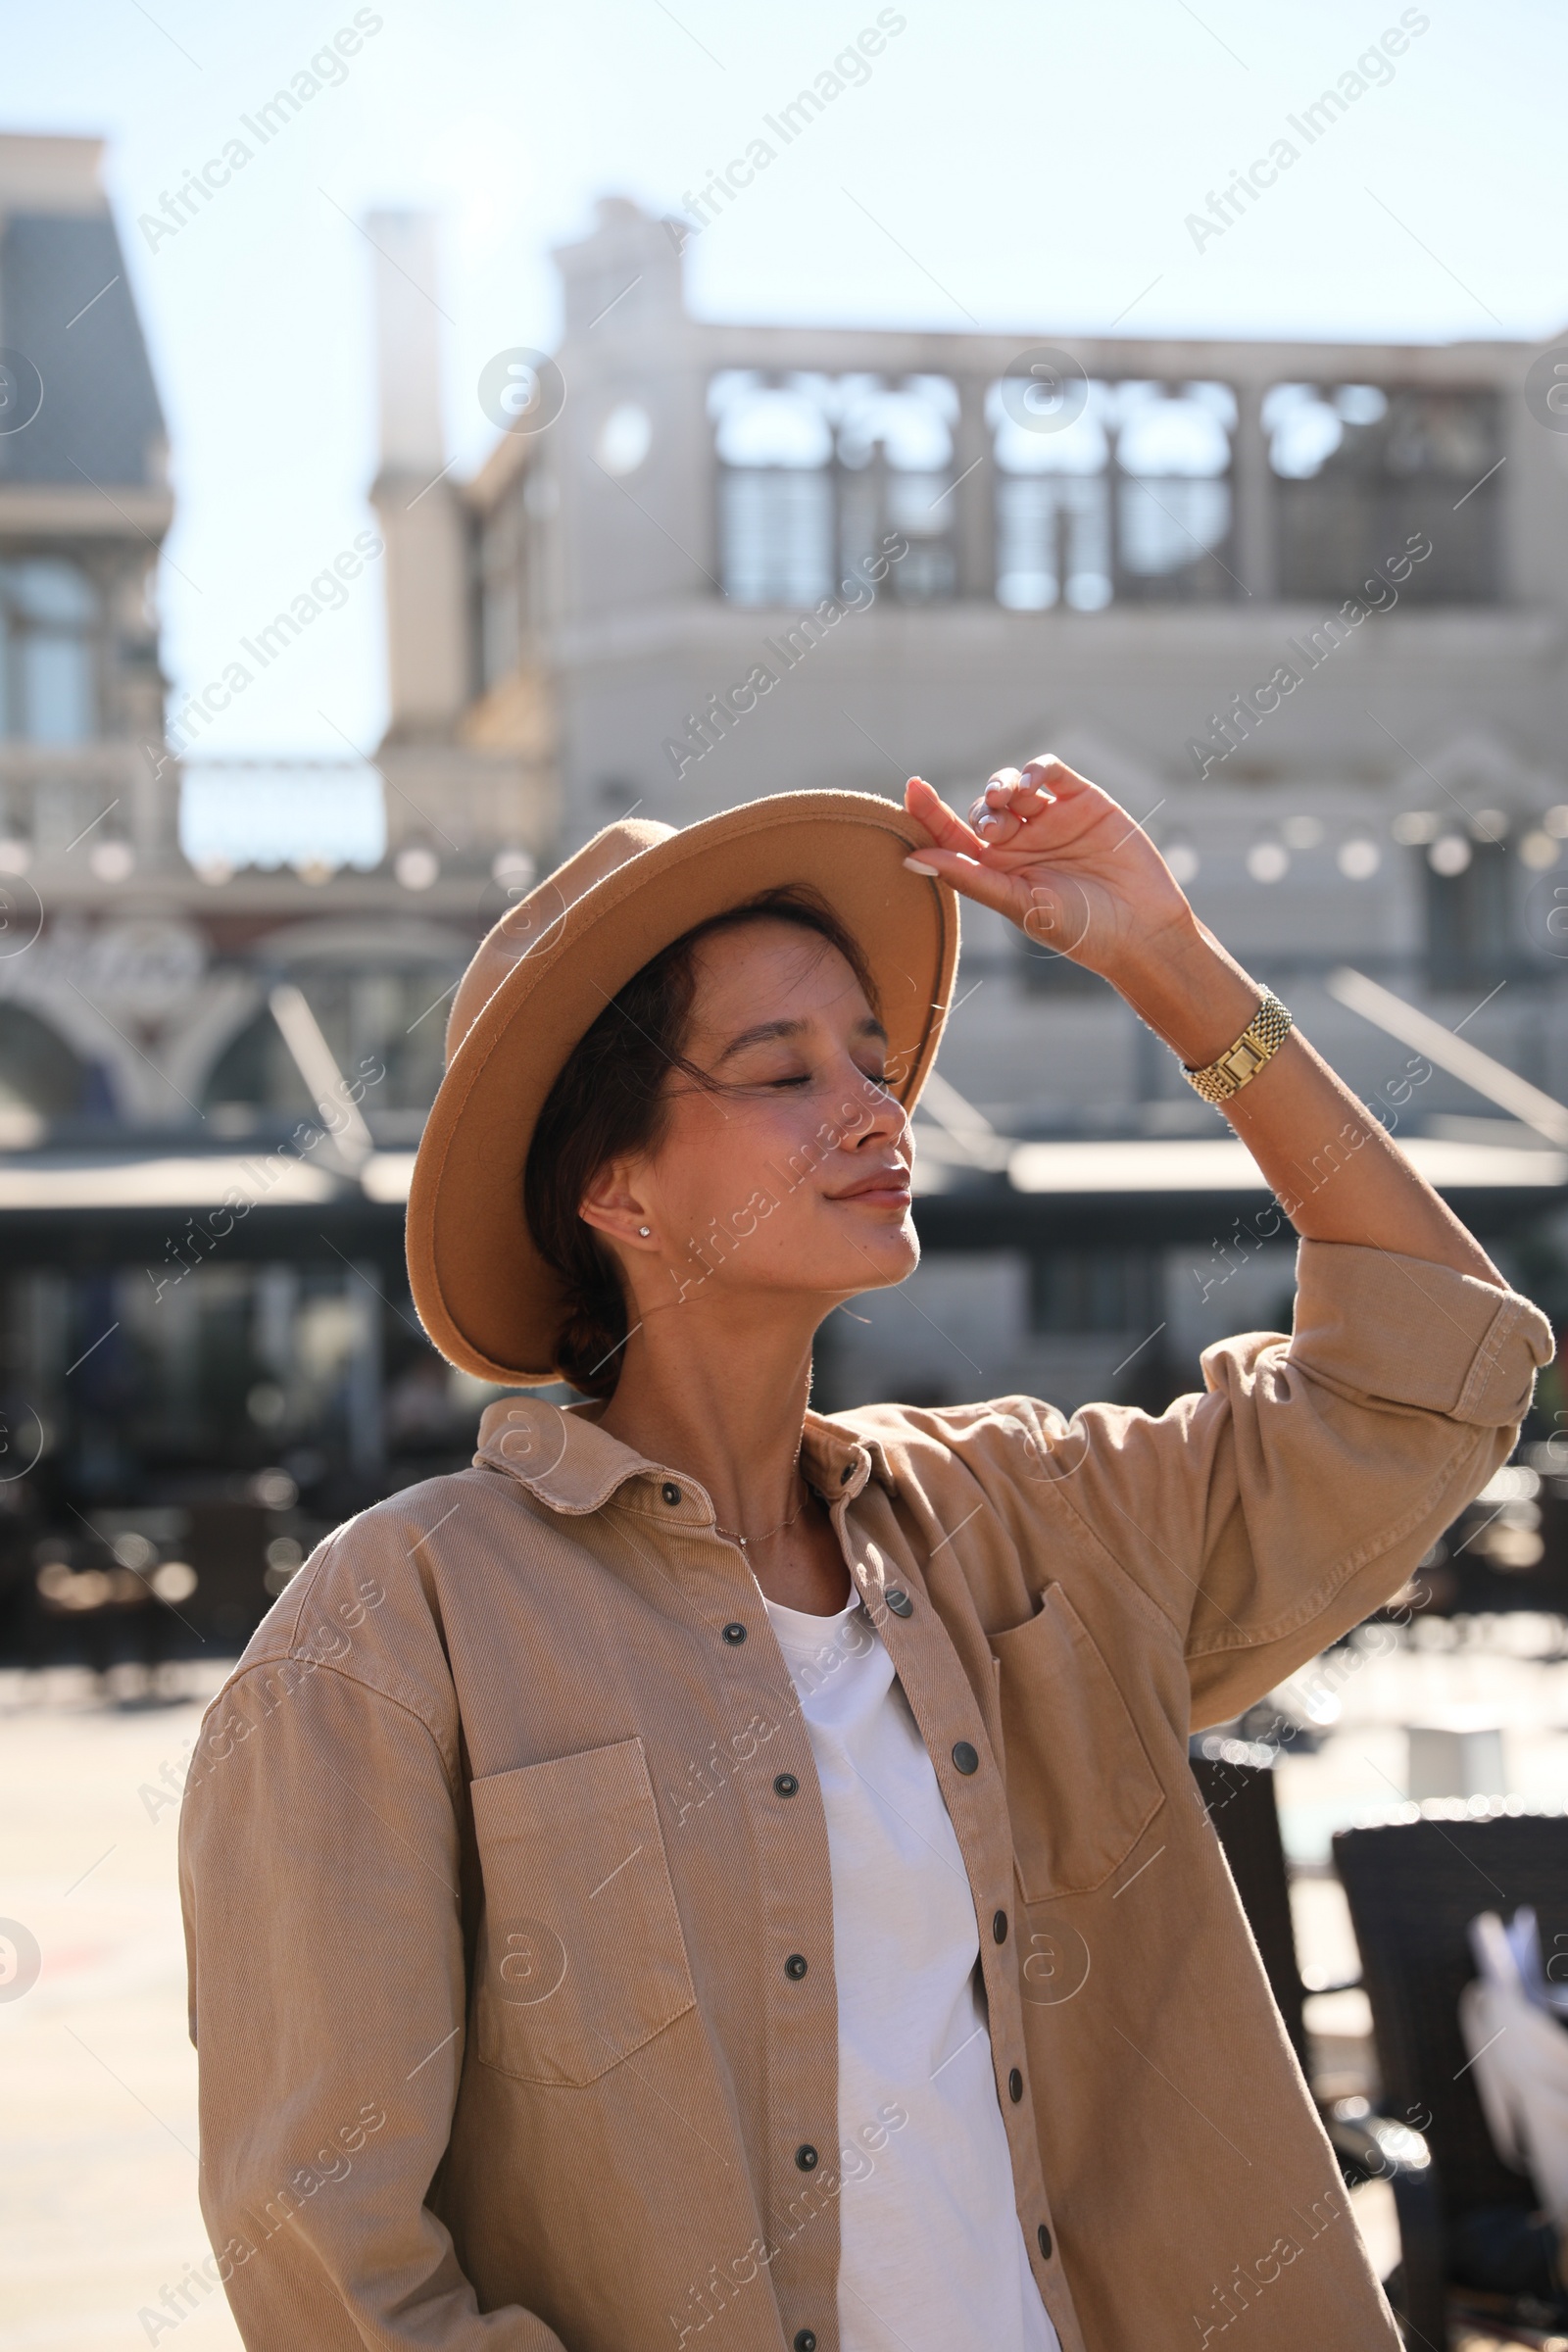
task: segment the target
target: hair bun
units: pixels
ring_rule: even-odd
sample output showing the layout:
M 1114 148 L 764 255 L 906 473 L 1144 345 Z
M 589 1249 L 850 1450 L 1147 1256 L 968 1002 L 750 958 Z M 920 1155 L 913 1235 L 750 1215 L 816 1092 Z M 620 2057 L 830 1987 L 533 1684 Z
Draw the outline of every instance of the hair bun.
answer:
M 599 1397 L 609 1396 L 614 1390 L 618 1373 L 618 1352 L 628 1334 L 625 1308 L 618 1285 L 612 1277 L 605 1285 L 577 1291 L 562 1324 L 556 1347 L 557 1363 L 563 1376 L 582 1394 Z

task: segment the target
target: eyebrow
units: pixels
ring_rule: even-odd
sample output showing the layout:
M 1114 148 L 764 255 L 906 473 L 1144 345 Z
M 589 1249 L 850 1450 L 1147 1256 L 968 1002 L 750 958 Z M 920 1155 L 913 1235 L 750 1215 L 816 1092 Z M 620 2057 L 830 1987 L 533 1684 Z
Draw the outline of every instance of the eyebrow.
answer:
M 751 1046 L 765 1042 L 795 1040 L 807 1032 L 809 1024 L 801 1018 L 760 1024 L 741 1033 L 731 1041 L 717 1057 L 715 1068 Z M 885 1027 L 874 1015 L 868 1015 L 857 1025 L 856 1034 L 860 1037 L 873 1037 L 886 1045 L 889 1037 Z

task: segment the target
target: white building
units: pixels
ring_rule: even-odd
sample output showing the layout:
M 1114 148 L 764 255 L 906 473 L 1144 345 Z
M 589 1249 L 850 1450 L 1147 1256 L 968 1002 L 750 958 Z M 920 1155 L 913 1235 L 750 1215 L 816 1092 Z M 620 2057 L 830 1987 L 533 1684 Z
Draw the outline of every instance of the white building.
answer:
M 1568 436 L 1548 398 L 1552 356 L 1503 342 L 1419 347 L 1089 338 L 754 325 L 693 319 L 681 300 L 683 226 L 608 200 L 590 236 L 560 251 L 565 323 L 558 352 L 496 354 L 475 393 L 503 431 L 474 479 L 445 482 L 406 520 L 379 498 L 392 604 L 392 739 L 506 747 L 536 762 L 564 852 L 630 807 L 680 824 L 750 796 L 812 785 L 897 794 L 914 769 L 966 804 L 994 766 L 1049 747 L 1110 788 L 1163 847 L 1198 906 L 1489 1233 L 1533 1230 L 1563 1200 L 1568 1124 L 1550 1140 L 1335 1000 L 1328 976 L 1350 965 L 1560 1101 L 1568 1088 L 1568 770 L 1561 652 L 1568 615 Z M 1262 1197 L 1169 1056 L 1102 984 L 966 908 L 965 977 L 923 1129 L 928 1264 L 906 1294 L 835 1335 L 833 1386 L 959 1396 L 1023 1381 L 1073 1394 L 1102 1386 L 1141 1342 L 1130 1379 L 1190 1378 L 1193 1348 L 1219 1328 L 1275 1315 L 1289 1280 L 1281 1250 L 1222 1245 Z M 434 379 L 435 313 L 407 299 L 382 312 L 398 381 Z M 439 419 L 425 404 L 416 470 L 444 463 Z

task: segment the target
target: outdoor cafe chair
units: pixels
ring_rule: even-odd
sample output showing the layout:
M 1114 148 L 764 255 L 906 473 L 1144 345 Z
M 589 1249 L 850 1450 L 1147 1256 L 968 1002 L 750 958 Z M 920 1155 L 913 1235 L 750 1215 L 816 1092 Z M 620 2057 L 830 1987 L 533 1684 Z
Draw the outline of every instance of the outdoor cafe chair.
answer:
M 1559 1812 L 1509 1798 L 1435 1799 L 1405 1804 L 1333 1838 L 1334 1862 L 1348 1898 L 1370 2005 L 1381 2082 L 1380 2115 L 1368 2120 L 1389 2158 L 1403 2258 L 1388 2287 L 1410 2345 L 1444 2352 L 1451 2326 L 1537 2347 L 1562 2337 L 1568 2300 L 1553 2276 L 1554 2240 L 1530 2180 L 1501 2163 L 1490 2136 L 1458 2021 L 1459 1994 L 1477 1974 L 1468 1936 L 1469 1921 L 1489 1909 L 1508 1919 L 1522 1903 L 1536 1908 L 1547 1975 L 1568 1980 L 1568 1820 Z

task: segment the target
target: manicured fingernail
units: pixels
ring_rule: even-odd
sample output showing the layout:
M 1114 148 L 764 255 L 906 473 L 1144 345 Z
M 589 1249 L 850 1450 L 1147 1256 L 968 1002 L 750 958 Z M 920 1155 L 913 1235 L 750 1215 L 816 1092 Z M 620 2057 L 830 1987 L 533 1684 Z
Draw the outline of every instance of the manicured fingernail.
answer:
M 922 862 L 913 856 L 906 856 L 903 861 L 906 869 L 917 874 L 934 878 L 940 878 L 937 868 Z

